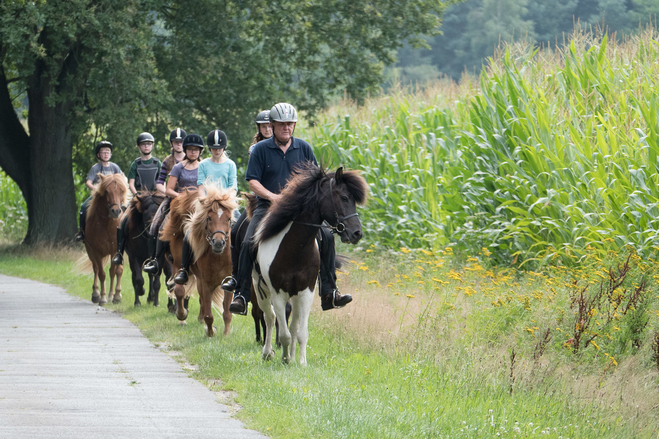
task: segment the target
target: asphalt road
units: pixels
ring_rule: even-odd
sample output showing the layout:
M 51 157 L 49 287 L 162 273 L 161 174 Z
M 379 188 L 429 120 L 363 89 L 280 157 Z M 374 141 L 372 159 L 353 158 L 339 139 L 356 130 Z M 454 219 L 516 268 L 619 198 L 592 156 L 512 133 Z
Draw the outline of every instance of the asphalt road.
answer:
M 218 402 L 216 395 L 194 379 L 190 378 L 176 361 L 150 343 L 135 326 L 118 315 L 91 303 L 68 295 L 60 288 L 32 281 L 0 275 L 0 438 L 146 438 L 262 438 L 261 434 L 245 428 L 241 422 L 231 417 L 228 408 Z

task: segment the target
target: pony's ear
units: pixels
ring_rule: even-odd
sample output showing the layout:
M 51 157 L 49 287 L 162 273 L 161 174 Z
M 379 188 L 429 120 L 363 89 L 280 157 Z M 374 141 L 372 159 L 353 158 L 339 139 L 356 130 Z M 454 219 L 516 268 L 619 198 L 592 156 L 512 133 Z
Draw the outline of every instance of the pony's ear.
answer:
M 343 167 L 339 167 L 335 173 L 334 178 L 337 183 L 340 183 L 343 176 Z
M 137 198 L 137 202 L 135 203 L 135 207 L 138 212 L 143 213 L 142 203 L 140 198 Z

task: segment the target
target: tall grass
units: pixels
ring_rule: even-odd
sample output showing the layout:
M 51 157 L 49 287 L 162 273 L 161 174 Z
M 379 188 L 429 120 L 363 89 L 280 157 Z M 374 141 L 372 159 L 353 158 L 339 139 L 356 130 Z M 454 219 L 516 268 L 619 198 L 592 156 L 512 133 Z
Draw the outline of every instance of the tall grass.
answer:
M 396 248 L 402 246 L 440 248 L 450 243 L 472 255 L 487 246 L 498 262 L 547 261 L 558 257 L 567 262 L 581 259 L 590 247 L 604 256 L 607 250 L 630 246 L 645 257 L 659 245 L 658 168 L 659 46 L 655 29 L 649 29 L 637 36 L 620 42 L 586 33 L 577 33 L 566 47 L 556 52 L 539 51 L 523 45 L 506 47 L 482 74 L 478 85 L 444 86 L 418 94 L 400 94 L 369 102 L 355 119 L 347 113 L 355 107 L 335 108 L 307 135 L 326 162 L 363 170 L 372 191 L 372 200 L 362 216 L 372 242 Z
M 20 190 L 14 181 L 9 178 L 4 172 L 0 171 L 0 233 L 2 241 L 12 242 L 16 242 L 23 239 L 27 231 L 28 225 L 27 206 Z

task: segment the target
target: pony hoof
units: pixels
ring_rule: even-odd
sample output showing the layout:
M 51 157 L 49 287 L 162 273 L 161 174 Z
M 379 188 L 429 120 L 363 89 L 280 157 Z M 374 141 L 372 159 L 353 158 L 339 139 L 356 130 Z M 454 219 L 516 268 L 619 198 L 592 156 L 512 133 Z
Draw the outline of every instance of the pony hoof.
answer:
M 187 326 L 187 321 L 183 320 L 181 320 L 178 322 L 180 326 Z
M 139 300 L 135 302 L 134 305 L 136 307 L 137 307 L 141 306 L 141 302 Z
M 120 297 L 117 298 L 115 295 L 115 299 L 114 297 L 112 301 L 114 303 L 112 304 L 117 304 L 121 303 L 122 298 Z
M 97 293 L 93 293 L 91 299 L 92 303 L 98 304 L 100 299 L 100 295 Z
M 99 300 L 98 305 L 101 306 L 105 306 L 107 304 L 107 300 Z
M 274 351 L 270 351 L 269 353 L 264 353 L 262 356 L 264 361 L 269 361 L 273 359 L 275 355 Z
M 205 334 L 207 337 L 211 337 L 215 336 L 217 332 L 217 329 L 214 325 L 212 328 L 212 332 L 211 330 L 210 333 L 207 327 L 205 327 Z

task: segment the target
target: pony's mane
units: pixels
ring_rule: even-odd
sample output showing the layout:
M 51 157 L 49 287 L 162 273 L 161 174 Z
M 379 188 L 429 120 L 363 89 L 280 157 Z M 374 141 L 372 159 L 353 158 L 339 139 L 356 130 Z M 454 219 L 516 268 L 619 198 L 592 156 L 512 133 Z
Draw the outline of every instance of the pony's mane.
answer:
M 323 167 L 319 167 L 308 161 L 304 166 L 297 168 L 281 193 L 281 198 L 274 202 L 257 230 L 255 238 L 255 245 L 277 234 L 290 222 L 300 215 L 315 209 L 321 185 L 325 182 L 335 177 L 336 172 L 328 173 Z M 345 184 L 349 192 L 358 204 L 363 205 L 366 201 L 368 186 L 358 171 L 343 171 L 340 184 Z
M 194 202 L 198 196 L 198 191 L 185 189 L 180 195 L 173 199 L 170 205 L 170 211 L 166 222 L 160 234 L 160 239 L 164 241 L 172 241 L 177 234 L 182 234 L 184 221 L 192 210 L 192 207 Z
M 227 212 L 231 216 L 234 210 L 239 206 L 236 197 L 236 192 L 233 188 L 228 189 L 224 189 L 212 184 L 205 184 L 206 195 L 196 199 L 192 205 L 192 209 L 187 219 L 184 220 L 183 225 L 185 233 L 188 233 L 188 240 L 194 255 L 195 263 L 209 247 L 206 241 L 206 219 L 210 212 L 217 212 L 220 210 Z
M 132 228 L 136 226 L 135 222 L 136 222 L 139 215 L 140 215 L 152 205 L 154 204 L 159 206 L 165 198 L 156 191 L 141 191 L 131 199 L 127 208 L 122 217 L 126 217 L 130 218 L 130 222 L 129 227 Z M 151 224 L 144 224 L 147 226 Z
M 99 174 L 100 181 L 93 191 L 88 211 L 88 217 L 94 216 L 96 211 L 102 203 L 104 198 L 106 195 L 109 188 L 113 183 L 117 183 L 117 184 L 122 192 L 122 199 L 121 204 L 125 205 L 127 201 L 128 186 L 126 178 L 123 174 L 111 174 L 107 175 Z

